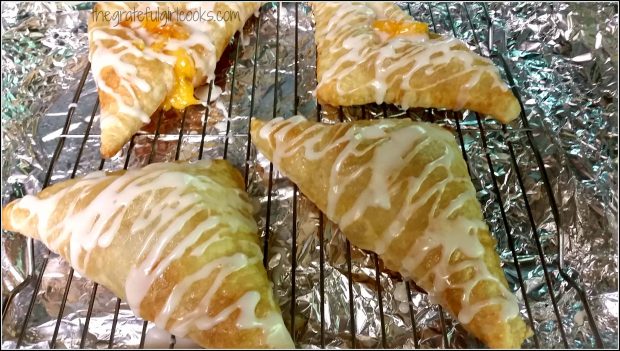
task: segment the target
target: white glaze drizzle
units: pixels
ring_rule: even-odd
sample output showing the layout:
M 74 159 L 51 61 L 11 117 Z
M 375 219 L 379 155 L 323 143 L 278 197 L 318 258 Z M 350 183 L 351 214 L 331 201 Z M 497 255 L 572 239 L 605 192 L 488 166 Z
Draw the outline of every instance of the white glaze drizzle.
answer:
M 284 324 L 280 314 L 273 312 L 268 313 L 264 318 L 257 319 L 251 311 L 255 310 L 260 299 L 260 294 L 255 291 L 251 291 L 245 293 L 242 297 L 237 300 L 234 305 L 229 306 L 221 312 L 216 317 L 210 317 L 204 316 L 197 321 L 197 327 L 202 328 L 208 327 L 218 322 L 220 318 L 228 315 L 238 308 L 241 312 L 237 320 L 237 326 L 242 329 L 257 328 L 263 329 L 266 335 L 267 345 L 273 345 L 278 348 L 282 348 L 291 347 L 292 343 L 290 336 Z
M 454 217 L 454 212 L 462 207 L 469 201 L 476 201 L 476 194 L 470 179 L 465 175 L 456 177 L 449 168 L 456 162 L 462 162 L 453 135 L 440 127 L 425 123 L 414 123 L 408 120 L 384 119 L 369 125 L 351 124 L 338 124 L 328 128 L 320 124 L 304 125 L 301 133 L 294 137 L 287 135 L 294 129 L 307 122 L 301 115 L 287 119 L 277 118 L 267 123 L 258 132 L 258 137 L 269 141 L 272 152 L 272 160 L 276 168 L 285 158 L 302 156 L 308 160 L 317 160 L 336 147 L 340 149 L 329 174 L 326 215 L 336 221 L 345 232 L 347 227 L 371 213 L 373 208 L 391 208 L 393 198 L 398 197 L 404 182 L 406 191 L 405 200 L 389 226 L 369 249 L 383 255 L 395 239 L 405 233 L 406 224 L 416 216 L 428 216 L 428 224 L 423 233 L 414 243 L 405 257 L 399 270 L 412 277 L 415 269 L 425 260 L 427 253 L 437 248 L 442 248 L 439 262 L 423 276 L 416 280 L 437 301 L 441 302 L 441 296 L 447 288 L 463 288 L 462 307 L 457 319 L 466 324 L 485 306 L 500 305 L 503 318 L 508 319 L 518 316 L 519 310 L 516 298 L 487 268 L 482 259 L 484 249 L 477 236 L 478 230 L 488 230 L 485 221 Z M 444 153 L 426 164 L 416 177 L 398 177 L 404 168 L 431 143 L 444 146 Z M 475 303 L 470 302 L 471 290 L 482 281 L 495 281 L 501 290 L 501 298 L 491 299 Z M 346 209 L 337 209 L 347 185 L 365 173 L 370 182 L 358 193 L 353 205 Z M 466 184 L 467 189 L 442 208 L 438 208 L 439 197 L 450 183 Z M 467 268 L 474 268 L 474 277 L 461 284 L 449 284 L 448 276 Z M 343 168 L 344 163 L 367 153 L 372 155 L 370 161 L 356 169 Z M 442 168 L 447 176 L 421 191 L 421 187 L 431 174 L 436 174 Z M 318 144 L 325 140 L 331 127 L 341 129 L 329 135 L 340 135 L 321 149 Z M 452 254 L 457 251 L 468 257 L 456 265 L 449 262 Z M 423 214 L 418 210 L 435 195 L 437 195 L 428 213 Z
M 146 60 L 157 60 L 174 67 L 178 57 L 163 52 L 184 49 L 191 55 L 197 71 L 193 78 L 193 85 L 197 86 L 213 79 L 218 58 L 212 33 L 222 30 L 225 22 L 216 20 L 214 15 L 213 20 L 197 21 L 176 21 L 190 35 L 184 40 L 170 38 L 166 40 L 162 52 L 152 50 L 149 46 L 159 40 L 159 35 L 150 33 L 138 22 L 133 22 L 127 27 L 112 22 L 109 26 L 91 28 L 89 35 L 92 45 L 89 53 L 94 79 L 98 87 L 115 100 L 121 113 L 140 120 L 145 124 L 150 122 L 150 117 L 139 105 L 136 88 L 147 94 L 152 88 L 151 84 L 138 76 L 136 66 L 126 61 L 129 56 Z M 205 13 L 214 10 L 216 5 L 223 11 L 232 11 L 239 12 L 239 19 L 234 31 L 240 30 L 246 21 L 260 5 L 246 6 L 242 3 L 196 2 L 184 4 L 170 5 L 144 2 L 135 4 L 136 13 L 159 10 L 164 11 L 170 6 L 175 6 L 192 11 L 201 11 Z M 128 92 L 130 104 L 126 103 L 118 88 L 114 89 L 106 84 L 101 73 L 106 69 L 114 69 L 120 81 L 120 86 Z M 166 84 L 166 91 L 170 92 L 173 86 L 172 77 L 160 77 L 153 82 Z M 106 113 L 102 113 L 101 122 L 104 129 L 107 124 L 118 123 L 116 119 Z M 116 4 L 121 11 L 132 11 L 127 4 Z M 115 42 L 112 47 L 106 48 L 104 42 Z M 137 47 L 138 43 L 146 44 L 144 50 Z M 201 46 L 203 53 L 197 51 Z M 125 40 L 122 35 L 128 36 Z
M 195 167 L 206 170 L 213 165 L 209 159 L 190 164 L 162 163 L 149 165 L 141 169 L 131 170 L 120 176 L 106 175 L 104 171 L 93 172 L 71 185 L 44 199 L 28 194 L 15 205 L 14 210 L 28 209 L 30 216 L 20 221 L 16 215 L 14 225 L 17 230 L 36 219 L 40 240 L 54 251 L 68 246 L 70 262 L 82 276 L 87 269 L 92 249 L 110 247 L 121 230 L 130 235 L 147 230 L 148 234 L 140 249 L 135 265 L 129 270 L 125 285 L 125 298 L 135 314 L 139 317 L 142 302 L 156 279 L 160 278 L 171 264 L 186 255 L 197 256 L 205 254 L 210 246 L 225 240 L 234 240 L 237 244 L 244 241 L 254 248 L 252 256 L 240 253 L 215 258 L 181 280 L 173 288 L 163 308 L 155 319 L 155 324 L 183 337 L 192 329 L 209 330 L 227 318 L 234 310 L 241 309 L 237 324 L 239 328 L 262 328 L 268 340 L 275 340 L 281 346 L 290 345 L 290 339 L 279 314 L 272 312 L 262 318 L 256 317 L 254 299 L 248 302 L 247 297 L 243 297 L 212 319 L 206 317 L 209 307 L 217 302 L 211 300 L 229 274 L 262 260 L 262 251 L 258 244 L 242 237 L 230 235 L 237 232 L 252 233 L 258 231 L 254 220 L 236 212 L 252 213 L 252 205 L 243 196 L 243 190 L 223 186 L 208 176 L 189 174 L 184 167 Z M 170 318 L 194 283 L 211 276 L 217 274 L 197 307 L 169 326 Z M 89 203 L 81 203 L 79 211 L 76 206 L 83 197 L 91 195 L 94 188 L 100 185 L 102 181 L 110 181 Z M 132 214 L 133 221 L 129 229 L 120 227 L 129 210 L 135 211 L 138 197 L 141 203 L 139 212 Z M 51 222 L 61 200 L 66 208 L 63 220 L 55 224 Z M 188 232 L 182 229 L 201 212 L 204 219 Z M 66 203 L 67 193 L 78 194 L 75 201 Z M 181 238 L 177 237 L 180 232 L 188 233 Z M 176 245 L 166 250 L 174 240 Z M 210 215 L 205 217 L 204 211 L 208 211 Z
M 94 79 L 99 89 L 115 99 L 120 111 L 129 116 L 139 119 L 144 123 L 150 122 L 150 116 L 146 114 L 138 104 L 138 100 L 134 86 L 138 89 L 145 93 L 151 91 L 151 86 L 143 79 L 137 76 L 138 71 L 136 66 L 127 62 L 122 58 L 128 55 L 138 58 L 143 58 L 149 60 L 153 58 L 143 51 L 139 49 L 131 40 L 139 40 L 140 39 L 131 32 L 120 27 L 112 30 L 108 28 L 96 28 L 90 31 L 90 34 L 94 47 L 90 52 L 90 58 Z M 103 70 L 107 67 L 113 67 L 119 77 L 120 86 L 130 95 L 131 105 L 127 104 L 117 88 L 115 89 L 107 85 L 102 76 Z M 130 40 L 122 40 L 119 36 L 108 33 L 109 31 L 113 32 L 120 31 L 125 33 L 132 39 Z M 100 118 L 102 124 L 111 123 L 109 116 L 103 112 Z M 116 44 L 109 48 L 103 45 L 103 41 L 114 41 Z
M 210 262 L 201 267 L 198 271 L 186 277 L 178 284 L 174 288 L 172 292 L 169 296 L 164 308 L 157 317 L 155 323 L 161 325 L 167 325 L 169 319 L 171 315 L 178 306 L 182 298 L 188 291 L 193 284 L 198 281 L 209 277 L 212 273 L 217 272 L 216 277 L 198 305 L 194 310 L 183 316 L 183 320 L 175 323 L 170 329 L 172 333 L 184 336 L 187 334 L 190 326 L 197 325 L 196 319 L 205 314 L 205 310 L 208 310 L 211 300 L 226 277 L 232 273 L 248 265 L 256 263 L 254 258 L 251 262 L 246 255 L 241 253 L 230 256 L 221 257 Z M 236 306 L 230 305 L 230 313 L 220 313 L 221 318 L 215 318 L 214 322 L 208 325 L 200 325 L 198 329 L 207 330 L 226 319 Z
M 405 94 L 398 103 L 405 109 L 415 106 L 406 106 L 407 101 L 414 101 L 418 91 L 428 89 L 442 82 L 455 79 L 460 75 L 473 74 L 468 82 L 459 88 L 459 93 L 456 104 L 457 110 L 467 105 L 471 88 L 477 85 L 485 74 L 492 78 L 492 87 L 505 91 L 509 89 L 501 79 L 496 68 L 490 60 L 481 57 L 469 51 L 463 42 L 454 38 L 442 37 L 432 39 L 426 34 L 415 34 L 399 35 L 390 39 L 388 35 L 372 27 L 373 21 L 385 19 L 414 21 L 414 20 L 392 4 L 376 2 L 339 2 L 314 6 L 316 21 L 324 21 L 328 11 L 336 10 L 324 26 L 317 26 L 315 36 L 319 45 L 319 50 L 326 50 L 330 52 L 328 56 L 337 58 L 329 62 L 329 66 L 320 70 L 318 88 L 335 82 L 337 92 L 342 95 L 353 93 L 355 89 L 348 91 L 343 90 L 341 83 L 343 79 L 357 70 L 359 66 L 369 63 L 374 67 L 374 79 L 369 83 L 374 90 L 375 102 L 379 104 L 384 102 L 389 87 L 398 86 Z M 453 60 L 461 61 L 462 68 L 458 73 L 439 80 L 434 80 L 432 85 L 418 86 L 410 81 L 413 75 L 421 71 L 429 76 Z

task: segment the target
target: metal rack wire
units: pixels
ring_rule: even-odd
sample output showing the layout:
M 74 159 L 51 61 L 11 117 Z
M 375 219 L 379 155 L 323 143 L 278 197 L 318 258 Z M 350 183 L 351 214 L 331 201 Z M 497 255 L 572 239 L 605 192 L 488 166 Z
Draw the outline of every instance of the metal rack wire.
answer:
M 555 265 L 558 269 L 563 280 L 574 290 L 583 306 L 597 348 L 604 345 L 591 312 L 586 294 L 576 281 L 566 272 L 563 261 L 559 211 L 544 163 L 536 146 L 526 115 L 522 112 L 520 118 L 523 126 L 521 130 L 509 129 L 504 125 L 489 125 L 476 113 L 477 132 L 480 136 L 493 187 L 494 197 L 501 212 L 502 224 L 507 234 L 507 241 L 512 254 L 529 325 L 535 330 L 535 323 L 513 238 L 511 228 L 514 224 L 509 221 L 495 171 L 496 166 L 487 147 L 489 130 L 500 131 L 507 135 L 514 133 L 525 133 L 526 145 L 534 155 L 543 181 L 546 194 L 549 198 L 559 242 L 558 260 L 551 263 L 545 254 L 527 194 L 523 176 L 518 167 L 514 145 L 511 138 L 506 138 L 505 147 L 510 156 L 532 230 L 531 234 L 544 270 L 544 279 L 547 286 L 564 347 L 570 347 L 567 339 L 549 271 Z M 27 312 L 18 330 L 17 348 L 22 346 L 48 261 L 46 256 L 38 267 L 32 266 L 26 281 L 18 286 L 3 303 L 3 318 L 16 295 L 28 292 L 23 289 L 29 285 L 33 286 Z M 66 117 L 62 133 L 54 152 L 42 187 L 50 185 L 54 168 L 63 150 L 77 105 L 90 69 L 89 64 L 82 75 Z M 327 221 L 322 214 L 319 218 L 320 264 L 320 275 L 319 286 L 321 306 L 320 311 L 320 347 L 326 347 L 325 331 L 324 228 Z M 297 187 L 293 186 L 293 216 L 291 255 L 291 301 L 296 301 L 297 241 L 297 203 L 300 196 Z M 347 239 L 346 248 L 350 322 L 349 327 L 352 348 L 357 346 L 355 323 L 356 310 L 353 301 L 351 246 Z M 270 217 L 274 178 L 274 167 L 270 164 L 268 171 L 267 204 L 265 221 L 264 256 L 266 266 L 269 248 Z M 299 12 L 303 4 L 295 3 L 295 19 L 294 105 L 293 112 L 298 114 L 298 78 L 300 73 L 298 40 Z M 427 110 L 422 119 L 432 119 L 434 115 L 445 114 L 454 122 L 464 158 L 470 166 L 464 139 L 464 127 L 460 121 L 461 113 Z M 502 53 L 494 50 L 491 35 L 489 34 L 490 59 L 503 68 L 507 78 L 524 111 L 524 107 L 510 69 Z M 380 320 L 381 346 L 386 347 L 387 334 L 384 320 L 380 276 L 380 263 L 376 253 L 373 257 L 378 296 Z M 70 177 L 75 177 L 84 150 L 91 135 L 91 129 L 100 104 L 98 100 L 94 104 Z M 71 268 L 67 279 L 54 330 L 49 346 L 54 349 L 74 274 Z M 228 109 L 229 117 L 232 113 L 236 74 L 241 43 L 240 36 L 236 35 L 232 44 L 234 58 L 230 69 L 232 82 Z M 255 110 L 255 95 L 261 19 L 255 24 L 256 36 L 253 64 L 250 117 Z M 87 313 L 80 340 L 80 348 L 84 348 L 98 286 L 95 282 L 92 287 Z M 433 28 L 437 31 L 437 24 L 433 9 L 437 6 L 445 6 L 446 21 L 450 26 L 454 35 L 458 37 L 448 4 L 425 4 Z M 480 48 L 481 41 L 471 17 L 471 4 L 456 5 L 465 15 L 479 54 L 486 55 Z M 279 89 L 278 74 L 280 39 L 280 13 L 282 4 L 276 4 L 278 20 L 276 28 L 275 85 L 275 89 Z M 160 131 L 164 114 L 159 114 L 152 139 L 149 163 L 153 160 L 156 146 L 162 135 Z M 117 298 L 111 328 L 108 348 L 112 348 L 121 304 L 121 300 Z M 247 137 L 244 175 L 246 187 L 249 183 L 249 163 L 251 156 L 251 137 L 248 132 Z M 179 160 L 187 113 L 184 113 L 180 121 L 175 160 Z M 413 341 L 416 348 L 420 346 L 413 305 L 409 304 Z M 203 123 L 198 159 L 203 158 L 208 117 L 208 106 Z M 124 170 L 128 168 L 137 135 L 133 136 L 125 152 Z M 448 346 L 447 321 L 440 309 L 443 347 Z M 223 158 L 228 158 L 230 119 L 226 123 Z M 291 303 L 290 310 L 282 312 L 290 314 L 290 330 L 295 330 L 295 303 Z M 492 24 L 486 5 L 481 4 L 488 32 L 492 33 Z M 413 282 L 405 282 L 409 302 L 417 288 Z M 144 347 L 148 321 L 143 321 L 140 348 Z M 276 117 L 279 93 L 273 93 L 273 118 Z M 392 117 L 384 104 L 382 108 L 384 118 Z M 536 333 L 533 338 L 534 347 L 541 347 Z M 317 106 L 317 120 L 321 121 L 321 107 Z M 98 169 L 104 169 L 107 161 L 101 160 Z M 368 118 L 366 107 L 361 107 L 363 117 Z M 170 348 L 174 348 L 176 340 L 173 336 L 170 341 Z M 339 119 L 345 119 L 342 107 L 339 111 Z M 214 84 L 210 84 L 208 94 L 210 99 Z M 404 8 L 412 14 L 410 5 L 405 3 Z M 32 242 L 29 242 L 29 254 L 33 255 Z

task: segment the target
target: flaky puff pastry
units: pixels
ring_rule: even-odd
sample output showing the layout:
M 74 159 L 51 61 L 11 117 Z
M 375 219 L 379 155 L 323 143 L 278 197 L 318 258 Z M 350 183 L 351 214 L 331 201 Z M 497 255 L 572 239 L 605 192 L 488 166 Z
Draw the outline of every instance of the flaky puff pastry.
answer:
M 242 28 L 249 17 L 260 9 L 260 2 L 233 3 L 225 2 L 192 2 L 164 3 L 133 2 L 119 3 L 104 2 L 96 4 L 89 20 L 89 54 L 93 76 L 99 91 L 101 115 L 101 154 L 106 159 L 117 153 L 133 134 L 149 122 L 152 114 L 161 107 L 167 110 L 171 108 L 181 109 L 200 102 L 193 96 L 194 87 L 202 85 L 213 79 L 216 64 L 234 33 Z
M 393 3 L 377 2 L 312 3 L 316 29 L 318 86 L 316 92 L 319 103 L 337 106 L 346 106 L 385 102 L 403 107 L 445 108 L 455 110 L 467 109 L 489 115 L 504 123 L 508 123 L 519 115 L 521 109 L 518 101 L 508 87 L 501 79 L 495 66 L 491 61 L 470 51 L 464 43 L 454 38 L 446 37 L 429 32 L 427 24 L 417 22 Z
M 432 124 L 394 119 L 367 121 L 329 125 L 311 122 L 299 115 L 285 120 L 278 118 L 266 123 L 253 118 L 251 128 L 252 141 L 260 151 L 333 221 L 338 224 L 345 235 L 355 246 L 378 253 L 387 267 L 413 280 L 436 301 L 458 318 L 469 331 L 491 348 L 518 348 L 530 332 L 521 318 L 516 298 L 509 289 L 495 249 L 497 243 L 490 235 L 458 145 L 450 132 Z
M 285 348 L 294 346 L 283 321 L 264 267 L 262 253 L 251 203 L 243 188 L 243 177 L 227 161 L 207 161 L 192 163 L 171 163 L 153 164 L 137 170 L 93 173 L 85 177 L 66 181 L 50 186 L 34 197 L 30 195 L 9 203 L 2 211 L 2 227 L 39 240 L 64 258 L 81 274 L 101 284 L 126 301 L 135 314 L 178 336 L 190 338 L 205 348 Z

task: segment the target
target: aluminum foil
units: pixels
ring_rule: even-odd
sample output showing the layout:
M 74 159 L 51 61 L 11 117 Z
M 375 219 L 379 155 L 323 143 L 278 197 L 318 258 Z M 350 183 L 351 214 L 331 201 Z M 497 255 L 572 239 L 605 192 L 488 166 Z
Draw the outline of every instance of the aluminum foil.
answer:
M 29 3 L 2 5 L 2 133 L 2 204 L 20 194 L 40 191 L 60 137 L 65 141 L 52 170 L 51 183 L 97 170 L 140 167 L 148 163 L 201 157 L 227 158 L 248 177 L 248 190 L 257 203 L 257 219 L 266 243 L 267 267 L 286 322 L 299 348 L 382 348 L 478 347 L 482 346 L 412 282 L 384 269 L 374 254 L 354 248 L 331 222 L 260 154 L 248 142 L 248 116 L 266 119 L 299 113 L 326 123 L 366 118 L 403 117 L 433 121 L 454 130 L 466 153 L 470 171 L 486 218 L 498 242 L 498 249 L 510 284 L 521 303 L 523 318 L 532 323 L 536 336 L 526 341 L 524 347 L 564 347 L 561 325 L 569 347 L 589 348 L 597 345 L 582 302 L 559 268 L 582 287 L 605 347 L 618 347 L 618 192 L 618 80 L 618 9 L 612 4 L 466 3 L 398 3 L 416 19 L 429 23 L 436 32 L 461 38 L 482 55 L 491 56 L 504 75 L 510 74 L 523 101 L 527 125 L 520 119 L 502 129 L 501 125 L 468 112 L 428 111 L 414 109 L 404 112 L 387 105 L 337 109 L 317 104 L 312 92 L 316 84 L 316 54 L 311 11 L 305 3 L 267 3 L 221 57 L 208 107 L 193 107 L 184 114 L 160 114 L 115 157 L 102 164 L 99 154 L 99 134 L 96 88 L 88 71 L 81 92 L 74 96 L 87 63 L 86 21 L 89 4 Z M 35 261 L 30 265 L 26 239 L 6 231 L 2 237 L 3 298 L 18 289 L 4 313 L 2 347 L 16 347 L 31 302 L 33 307 L 20 344 L 21 348 L 88 347 L 191 346 L 134 317 L 127 305 L 105 289 L 72 272 L 68 264 L 35 242 Z M 558 211 L 556 217 L 532 146 L 540 151 Z M 40 287 L 35 299 L 31 300 L 41 270 Z M 27 278 L 31 266 L 36 275 Z

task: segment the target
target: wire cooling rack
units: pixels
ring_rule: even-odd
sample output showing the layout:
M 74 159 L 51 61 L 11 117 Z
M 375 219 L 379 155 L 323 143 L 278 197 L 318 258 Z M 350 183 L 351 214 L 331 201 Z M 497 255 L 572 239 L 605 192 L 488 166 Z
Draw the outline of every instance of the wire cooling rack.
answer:
M 274 118 L 281 112 L 283 103 L 292 114 L 304 112 L 308 118 L 339 120 L 362 118 L 385 118 L 405 116 L 420 120 L 441 121 L 455 130 L 473 180 L 483 175 L 471 173 L 471 150 L 467 150 L 465 140 L 473 134 L 480 139 L 487 166 L 492 188 L 491 196 L 501 216 L 500 226 L 505 237 L 497 240 L 507 242 L 516 276 L 511 282 L 522 302 L 525 320 L 536 332 L 526 346 L 545 347 L 539 336 L 544 320 L 538 320 L 531 306 L 527 283 L 511 229 L 521 223 L 512 223 L 505 209 L 506 203 L 497 174 L 498 163 L 487 146 L 489 139 L 504 136 L 504 149 L 509 155 L 520 197 L 524 202 L 531 231 L 530 238 L 536 248 L 536 254 L 542 265 L 545 289 L 553 308 L 554 325 L 559 333 L 562 347 L 574 346 L 565 329 L 566 321 L 558 305 L 551 270 L 559 272 L 562 280 L 576 292 L 574 302 L 582 304 L 594 346 L 603 347 L 585 292 L 566 270 L 561 249 L 563 236 L 559 232 L 561 217 L 541 154 L 535 144 L 533 131 L 523 111 L 518 127 L 502 125 L 473 113 L 464 114 L 450 111 L 423 110 L 397 111 L 392 106 L 376 105 L 325 111 L 299 86 L 303 75 L 315 75 L 315 57 L 301 56 L 301 47 L 315 44 L 300 43 L 299 34 L 311 21 L 309 7 L 301 3 L 274 3 L 263 6 L 258 19 L 252 19 L 245 28 L 254 34 L 253 43 L 244 45 L 242 35 L 237 34 L 220 61 L 218 79 L 209 86 L 209 97 L 216 92 L 215 85 L 224 85 L 224 91 L 220 98 L 230 118 L 224 119 L 226 127 L 216 131 L 210 120 L 212 104 L 205 108 L 198 120 L 188 111 L 172 119 L 161 113 L 154 117 L 146 132 L 134 135 L 119 155 L 112 159 L 85 163 L 82 155 L 98 153 L 99 137 L 96 121 L 99 107 L 98 98 L 93 105 L 84 130 L 72 131 L 76 109 L 83 104 L 84 89 L 92 79 L 89 65 L 84 70 L 67 113 L 43 183 L 43 188 L 56 181 L 55 172 L 60 163 L 71 164 L 68 176 L 72 178 L 86 170 L 126 168 L 162 160 L 158 156 L 162 148 L 168 150 L 166 161 L 185 159 L 184 148 L 191 147 L 193 157 L 200 159 L 204 157 L 231 159 L 243 169 L 246 185 L 251 186 L 256 152 L 251 144 L 248 117 L 270 109 Z M 468 41 L 476 52 L 493 60 L 503 73 L 524 110 L 520 92 L 502 52 L 495 49 L 493 25 L 485 4 L 453 4 L 401 3 L 402 7 L 418 20 L 429 22 L 435 32 L 447 33 Z M 526 177 L 520 170 L 515 149 L 527 148 L 535 158 L 553 216 L 559 249 L 552 257 L 544 251 L 537 223 L 526 190 Z M 17 287 L 3 303 L 3 321 L 17 297 L 28 300 L 26 312 L 18 323 L 12 326 L 18 348 L 33 337 L 28 334 L 35 308 L 39 304 L 43 276 L 52 255 L 48 250 L 42 258 L 34 257 L 35 248 L 41 244 L 30 241 L 27 248 L 30 273 L 25 281 Z M 292 202 L 290 256 L 290 288 L 286 291 L 288 303 L 281 304 L 290 331 L 299 330 L 298 278 L 298 205 L 303 196 L 293 184 L 284 183 L 293 190 Z M 325 227 L 331 224 L 320 214 L 318 218 L 319 266 L 318 329 L 314 340 L 315 346 L 330 346 L 330 330 L 335 323 L 325 323 L 328 318 L 324 302 L 329 292 L 324 282 L 326 253 Z M 355 316 L 362 312 L 355 305 L 352 253 L 355 249 L 345 240 L 346 274 L 348 281 L 348 319 L 345 333 L 349 339 L 348 347 L 368 347 L 358 336 Z M 270 256 L 270 236 L 274 235 L 272 228 L 274 195 L 281 175 L 270 165 L 264 171 L 266 183 L 266 213 L 262 213 L 265 262 L 266 267 Z M 396 347 L 386 326 L 380 262 L 376 254 L 368 254 L 375 269 L 378 327 L 374 346 Z M 57 341 L 75 271 L 69 270 L 50 338 L 43 340 L 52 348 L 58 347 Z M 103 288 L 94 283 L 90 286 L 88 307 L 75 346 L 92 347 L 87 338 L 96 297 Z M 118 297 L 113 305 L 108 342 L 97 347 L 114 347 L 115 337 L 124 326 L 117 323 L 119 315 L 126 307 Z M 414 347 L 423 347 L 423 337 L 414 305 L 410 303 L 408 310 Z M 249 115 L 240 121 L 235 119 L 234 101 L 244 94 L 249 96 Z M 441 347 L 451 346 L 448 327 L 453 321 L 436 306 L 440 313 Z M 287 33 L 281 33 L 281 17 L 284 10 L 295 22 Z M 268 60 L 259 57 L 262 45 L 275 45 L 275 56 Z M 405 281 L 408 301 L 423 293 L 411 282 Z M 282 85 L 279 79 L 286 69 L 294 71 L 293 86 Z M 456 32 L 454 12 L 470 31 L 464 36 Z M 258 80 L 273 79 L 272 91 L 257 91 Z M 144 347 L 149 322 L 143 320 L 139 344 L 126 346 Z M 294 50 L 294 62 L 282 62 L 282 49 Z M 236 91 L 238 80 L 251 81 L 250 91 Z M 265 28 L 267 14 L 278 16 L 274 28 Z M 67 144 L 71 144 L 77 152 L 66 156 Z M 302 337 L 295 331 L 292 337 L 299 343 Z M 175 348 L 176 339 L 172 336 L 169 347 Z M 274 63 L 273 67 L 262 67 L 264 62 Z M 265 33 L 270 33 L 274 36 L 267 38 Z M 273 102 L 273 107 L 264 105 Z M 484 23 L 483 27 L 474 23 Z

